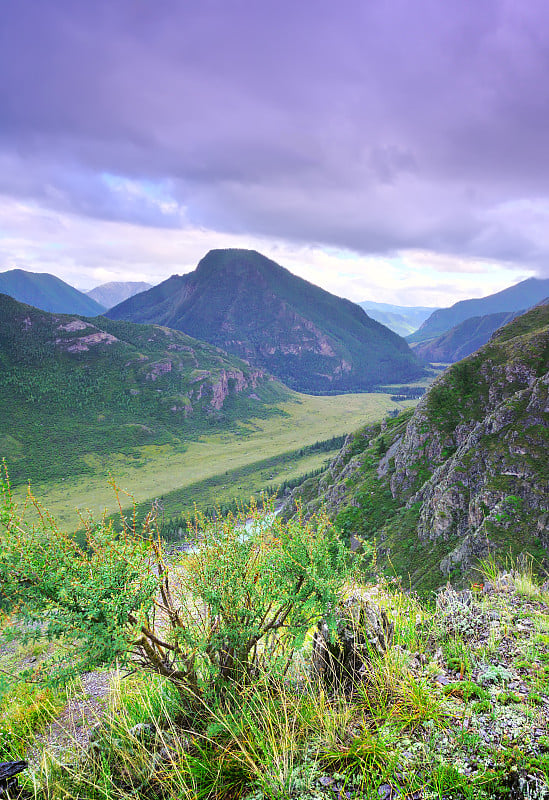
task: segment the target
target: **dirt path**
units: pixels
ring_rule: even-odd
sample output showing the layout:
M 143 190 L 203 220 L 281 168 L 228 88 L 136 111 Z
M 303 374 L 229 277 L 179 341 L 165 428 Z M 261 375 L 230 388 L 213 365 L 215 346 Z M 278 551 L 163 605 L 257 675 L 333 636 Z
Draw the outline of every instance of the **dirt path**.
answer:
M 43 752 L 47 750 L 56 757 L 60 758 L 63 752 L 69 749 L 80 749 L 86 747 L 95 724 L 101 717 L 104 711 L 109 690 L 112 674 L 107 672 L 90 672 L 81 676 L 82 688 L 75 691 L 61 712 L 49 725 L 44 731 L 37 736 L 33 748 L 28 754 L 29 761 L 35 765 L 39 763 Z

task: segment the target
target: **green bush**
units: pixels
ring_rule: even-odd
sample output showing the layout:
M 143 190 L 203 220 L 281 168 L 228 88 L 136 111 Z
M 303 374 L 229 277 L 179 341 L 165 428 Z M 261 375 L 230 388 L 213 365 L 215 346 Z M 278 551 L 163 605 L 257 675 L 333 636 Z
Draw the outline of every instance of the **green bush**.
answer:
M 63 639 L 74 653 L 50 670 L 49 678 L 60 678 L 117 661 L 166 677 L 187 699 L 198 701 L 212 689 L 222 691 L 233 682 L 241 686 L 262 670 L 276 671 L 276 664 L 288 663 L 295 648 L 301 646 L 308 630 L 323 617 L 331 625 L 329 609 L 335 609 L 341 587 L 357 566 L 324 515 L 305 521 L 300 515 L 284 523 L 267 509 L 251 508 L 247 515 L 233 516 L 211 522 L 202 517 L 196 520 L 194 550 L 169 561 L 165 556 L 152 511 L 137 532 L 134 519 L 122 519 L 119 535 L 108 522 L 86 522 L 86 546 L 80 548 L 68 535 L 59 530 L 54 520 L 34 501 L 41 524 L 29 525 L 13 503 L 6 474 L 0 484 L 3 502 L 0 511 L 0 581 L 9 600 L 15 604 L 24 600 L 20 611 L 35 624 L 34 629 L 51 639 Z

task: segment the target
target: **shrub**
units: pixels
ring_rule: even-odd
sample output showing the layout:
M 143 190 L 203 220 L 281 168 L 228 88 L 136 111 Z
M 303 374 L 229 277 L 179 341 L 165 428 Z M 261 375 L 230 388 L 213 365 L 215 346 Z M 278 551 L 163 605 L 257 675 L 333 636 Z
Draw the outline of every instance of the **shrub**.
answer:
M 0 582 L 9 601 L 49 639 L 63 638 L 74 656 L 57 665 L 57 678 L 117 661 L 161 675 L 175 685 L 185 698 L 199 700 L 206 692 L 235 682 L 240 685 L 254 676 L 259 668 L 289 660 L 313 624 L 324 617 L 331 626 L 330 609 L 335 609 L 340 588 L 360 562 L 352 558 L 324 514 L 307 521 L 300 516 L 284 523 L 266 509 L 251 508 L 248 522 L 243 514 L 214 521 L 196 519 L 193 551 L 170 561 L 165 556 L 152 511 L 137 532 L 135 519 L 122 519 L 121 533 L 117 534 L 106 521 L 85 520 L 86 546 L 80 548 L 30 496 L 40 522 L 31 526 L 12 501 L 7 473 L 0 484 L 3 502 L 0 512 Z

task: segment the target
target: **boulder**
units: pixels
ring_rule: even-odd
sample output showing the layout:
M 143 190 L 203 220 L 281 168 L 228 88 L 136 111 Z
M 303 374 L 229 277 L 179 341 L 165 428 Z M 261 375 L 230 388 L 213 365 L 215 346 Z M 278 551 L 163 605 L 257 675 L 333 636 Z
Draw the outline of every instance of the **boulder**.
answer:
M 29 762 L 22 760 L 18 761 L 8 762 L 0 762 L 0 797 L 5 797 L 17 790 L 17 785 L 18 781 L 16 776 L 21 772 L 27 768 Z

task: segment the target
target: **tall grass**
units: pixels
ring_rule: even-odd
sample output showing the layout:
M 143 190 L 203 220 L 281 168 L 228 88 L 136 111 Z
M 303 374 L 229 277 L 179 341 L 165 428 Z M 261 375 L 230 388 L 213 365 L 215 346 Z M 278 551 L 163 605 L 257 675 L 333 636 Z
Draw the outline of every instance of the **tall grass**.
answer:
M 529 554 L 524 553 L 514 558 L 511 553 L 502 560 L 497 560 L 493 554 L 479 562 L 478 570 L 485 580 L 490 582 L 496 590 L 512 588 L 522 597 L 541 600 L 545 602 L 549 602 L 549 592 L 542 590 L 536 578 L 534 570 L 534 558 Z

